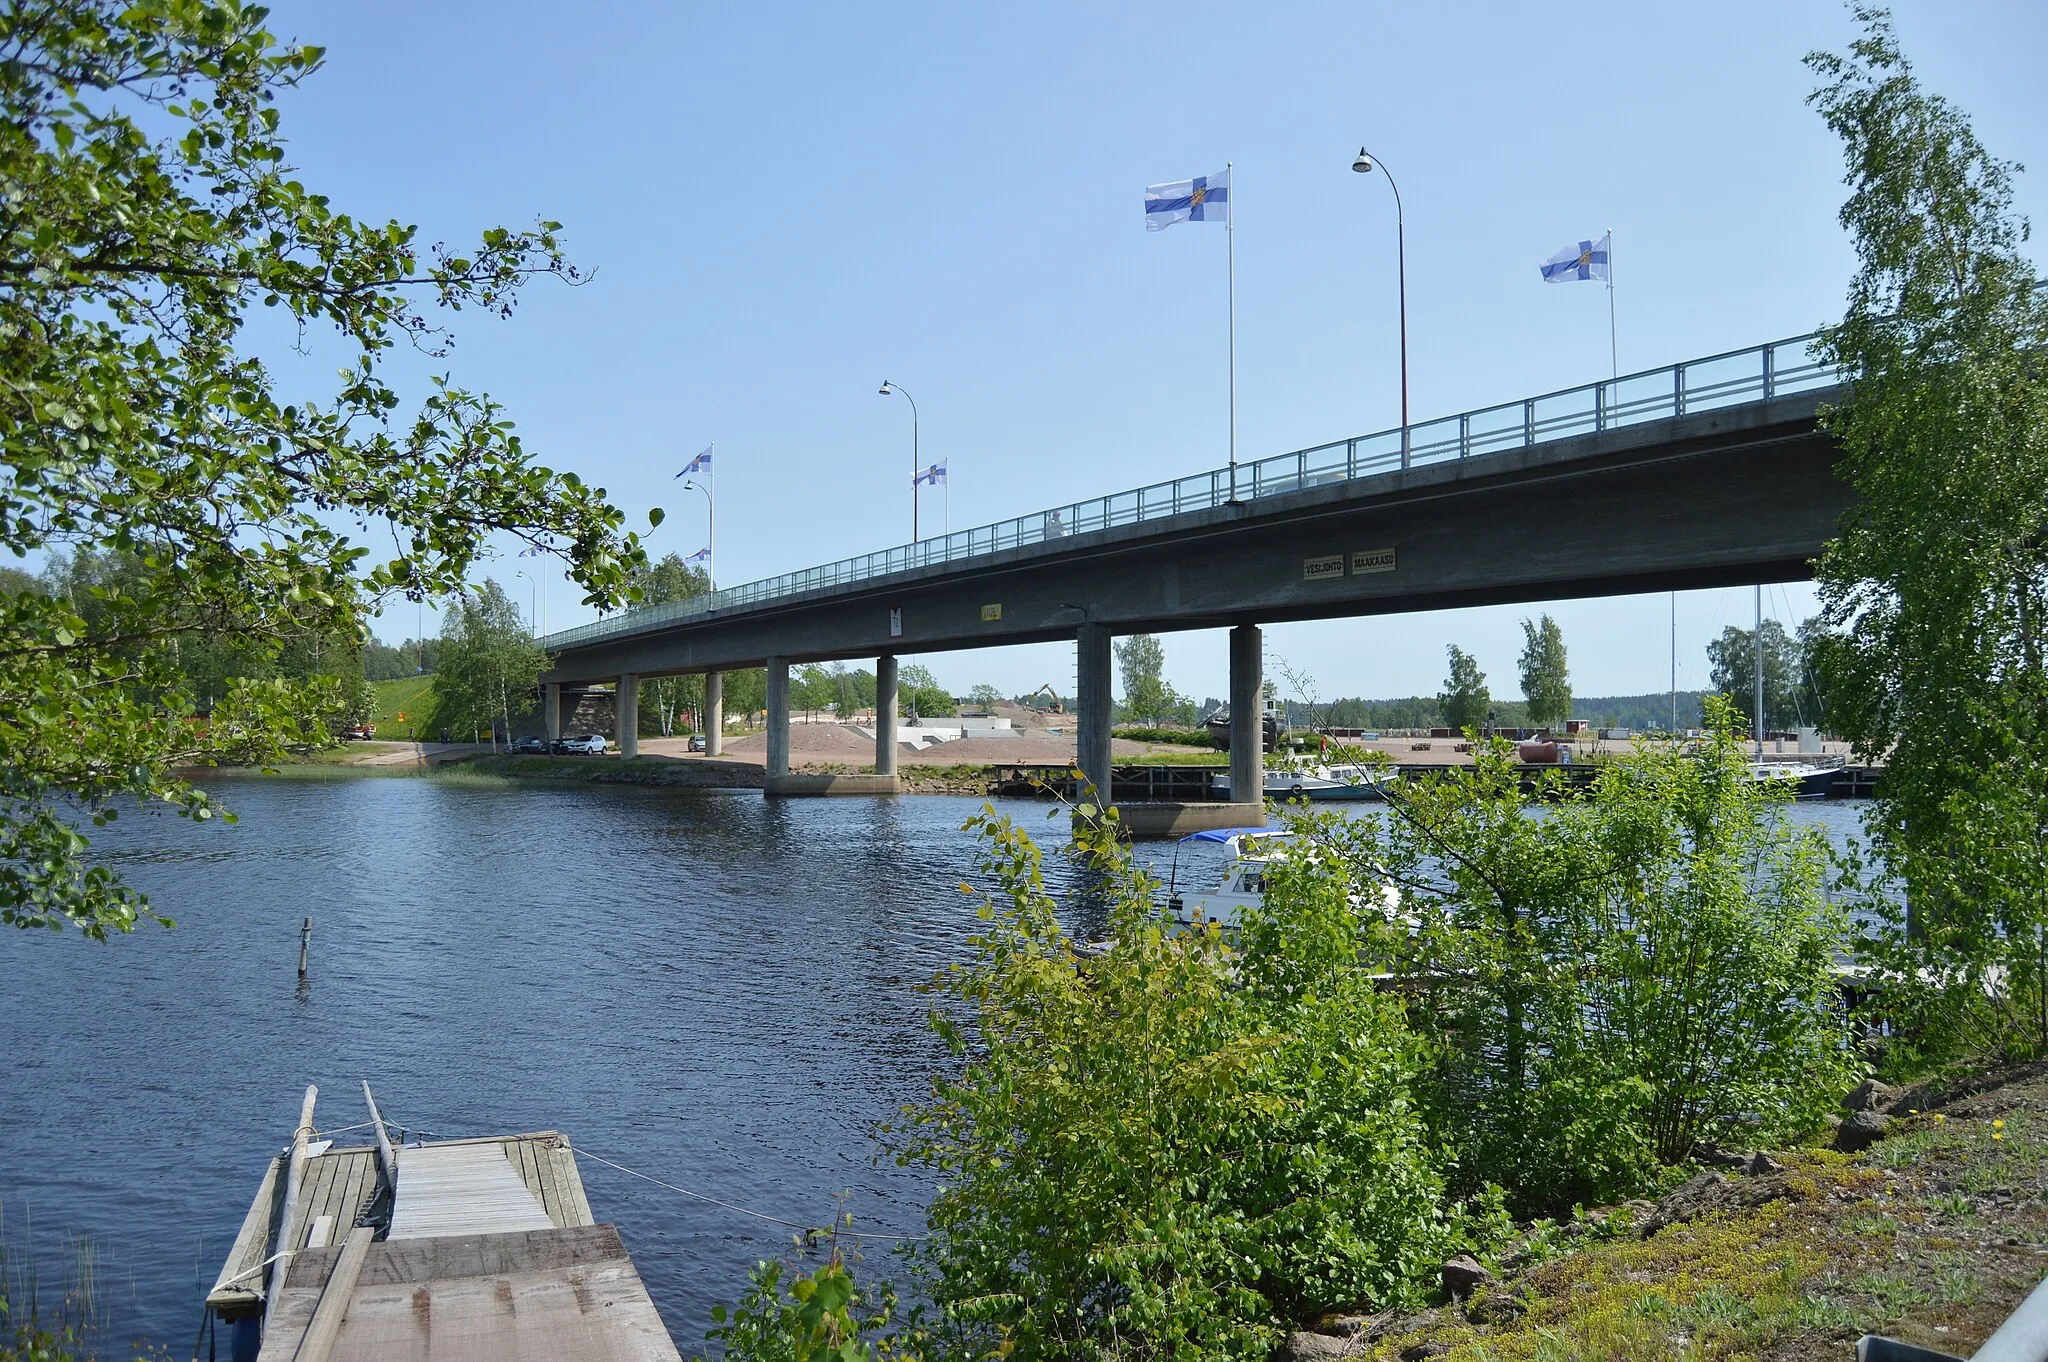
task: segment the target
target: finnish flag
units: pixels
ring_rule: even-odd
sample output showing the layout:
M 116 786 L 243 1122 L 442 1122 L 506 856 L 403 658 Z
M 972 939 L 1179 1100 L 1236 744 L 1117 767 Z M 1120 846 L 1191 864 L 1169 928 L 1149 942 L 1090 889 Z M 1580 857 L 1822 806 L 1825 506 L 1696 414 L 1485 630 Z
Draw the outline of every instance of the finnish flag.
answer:
M 707 446 L 706 450 L 694 457 L 675 477 L 679 479 L 711 466 L 714 446 Z
M 1228 169 L 1217 174 L 1180 182 L 1149 186 L 1145 189 L 1145 222 L 1147 230 L 1157 231 L 1182 221 L 1229 221 L 1229 173 Z
M 1540 264 L 1543 281 L 1551 283 L 1597 279 L 1611 282 L 1609 263 L 1611 232 L 1596 240 L 1587 240 L 1562 249 Z
M 712 551 L 708 546 L 684 558 L 685 564 L 692 564 L 702 561 L 708 561 Z
M 946 463 L 942 461 L 930 466 L 918 473 L 914 477 L 914 487 L 921 484 L 940 485 L 946 484 Z

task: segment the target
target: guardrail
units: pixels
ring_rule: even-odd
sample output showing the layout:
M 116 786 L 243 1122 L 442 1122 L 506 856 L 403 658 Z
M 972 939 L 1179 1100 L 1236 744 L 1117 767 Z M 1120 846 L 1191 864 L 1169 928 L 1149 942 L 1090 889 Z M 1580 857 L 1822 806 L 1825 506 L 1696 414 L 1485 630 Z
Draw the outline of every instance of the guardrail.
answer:
M 678 619 L 1058 540 L 1099 530 L 1210 509 L 1234 501 L 1254 501 L 1360 477 L 1534 446 L 1551 440 L 1760 401 L 1839 383 L 1838 372 L 1814 358 L 1814 333 L 1341 441 L 1125 491 L 720 590 L 686 601 L 650 606 L 551 634 L 542 643 L 549 650 L 635 633 Z

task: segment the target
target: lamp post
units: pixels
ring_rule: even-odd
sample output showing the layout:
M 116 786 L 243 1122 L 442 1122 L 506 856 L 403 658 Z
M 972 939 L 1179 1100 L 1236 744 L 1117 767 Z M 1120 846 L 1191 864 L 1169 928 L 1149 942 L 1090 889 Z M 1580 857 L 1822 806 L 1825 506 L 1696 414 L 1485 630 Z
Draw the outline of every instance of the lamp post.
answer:
M 919 540 L 917 485 L 920 461 L 917 405 L 911 395 L 900 387 L 884 379 L 879 390 L 880 395 L 898 394 L 905 397 L 912 407 L 913 415 L 913 472 L 912 487 L 913 509 L 913 544 Z
M 707 537 L 706 556 L 707 580 L 715 591 L 715 498 L 708 488 L 693 478 L 684 480 L 682 485 L 686 489 L 698 490 L 707 497 Z
M 515 570 L 515 576 L 528 579 L 530 589 L 530 630 L 535 630 L 534 637 L 538 638 L 544 630 L 540 630 L 537 607 L 538 593 L 538 580 L 524 570 Z
M 1356 173 L 1367 174 L 1377 168 L 1385 175 L 1395 197 L 1397 212 L 1397 264 L 1399 295 L 1402 448 L 1405 465 L 1409 449 L 1409 420 L 1408 375 L 1405 316 L 1405 233 L 1404 214 L 1397 184 L 1383 162 L 1377 162 L 1362 146 L 1352 168 Z

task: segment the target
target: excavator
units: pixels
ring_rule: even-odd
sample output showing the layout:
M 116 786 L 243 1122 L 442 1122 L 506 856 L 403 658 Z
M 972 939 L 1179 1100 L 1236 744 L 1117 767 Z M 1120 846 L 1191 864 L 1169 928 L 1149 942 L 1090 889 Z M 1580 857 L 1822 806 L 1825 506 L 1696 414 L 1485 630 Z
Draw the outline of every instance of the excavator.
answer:
M 1061 697 L 1054 690 L 1049 683 L 1045 683 L 1025 698 L 1026 705 L 1037 709 L 1035 702 L 1040 694 L 1047 697 L 1050 706 L 1042 712 L 1062 715 L 1066 713 Z

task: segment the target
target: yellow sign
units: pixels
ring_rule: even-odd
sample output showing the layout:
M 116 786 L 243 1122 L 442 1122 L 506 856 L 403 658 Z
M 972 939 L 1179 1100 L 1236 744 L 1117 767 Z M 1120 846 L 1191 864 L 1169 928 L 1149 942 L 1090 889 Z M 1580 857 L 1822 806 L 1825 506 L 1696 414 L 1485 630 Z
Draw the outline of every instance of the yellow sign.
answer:
M 1335 554 L 1303 559 L 1303 578 L 1310 581 L 1344 577 L 1345 563 L 1343 555 Z
M 1396 570 L 1396 550 L 1391 548 L 1353 552 L 1351 570 L 1354 575 L 1370 573 L 1389 572 Z
M 982 622 L 991 622 L 998 621 L 1002 618 L 1003 610 L 1002 604 L 986 604 L 981 607 L 980 615 Z

